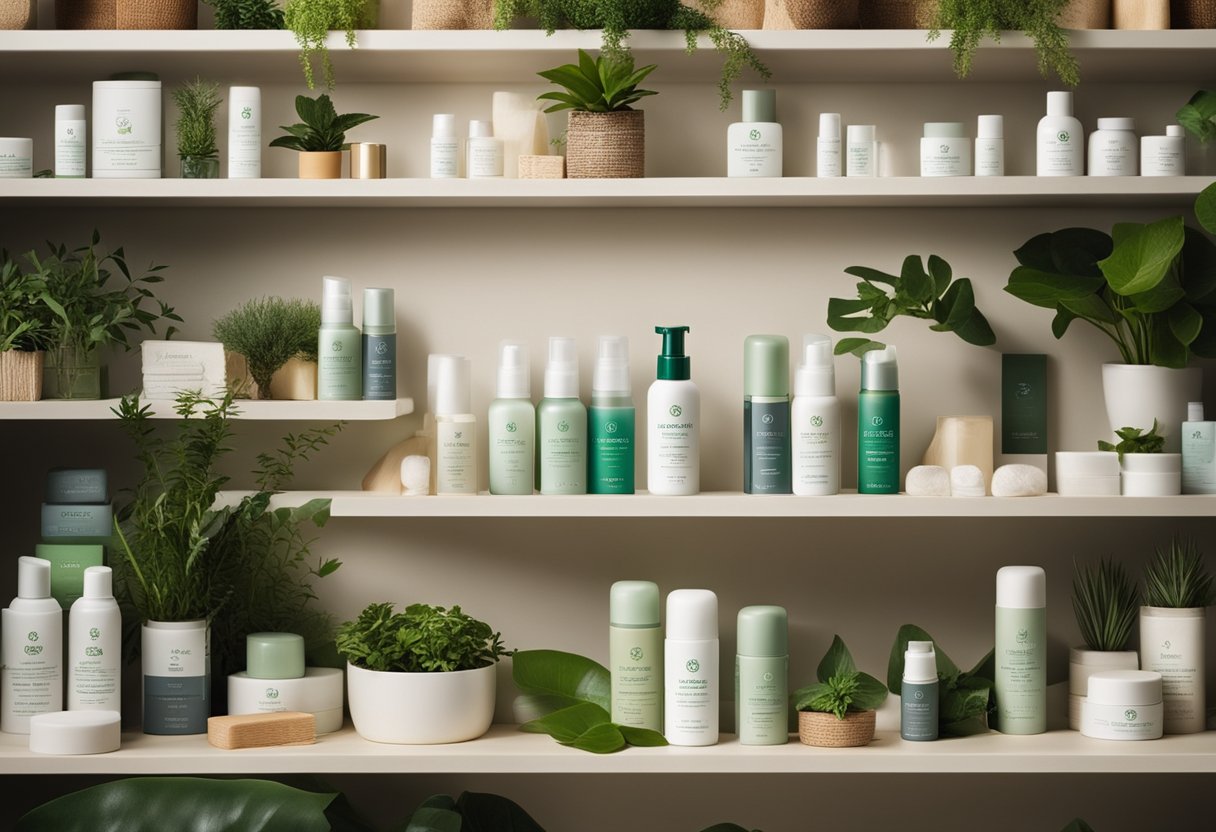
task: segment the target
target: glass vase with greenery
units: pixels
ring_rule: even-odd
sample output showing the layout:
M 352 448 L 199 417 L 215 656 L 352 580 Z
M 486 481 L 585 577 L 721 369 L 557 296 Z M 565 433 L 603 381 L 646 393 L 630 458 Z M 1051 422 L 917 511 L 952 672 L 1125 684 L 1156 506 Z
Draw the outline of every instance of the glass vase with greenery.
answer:
M 295 357 L 314 364 L 317 359 L 318 332 L 321 324 L 321 308 L 315 301 L 266 297 L 252 300 L 218 319 L 213 326 L 213 335 L 227 350 L 238 353 L 246 359 L 251 377 L 257 388 L 257 396 L 261 399 L 271 399 L 271 379 L 277 371 Z
M 1053 72 L 1067 85 L 1076 86 L 1080 81 L 1077 61 L 1070 51 L 1069 36 L 1059 23 L 1060 13 L 1071 0 L 939 0 L 928 37 L 930 41 L 939 38 L 942 30 L 950 30 L 950 43 L 956 75 L 961 78 L 967 77 L 972 69 L 975 52 L 986 36 L 999 42 L 1002 32 L 1018 31 L 1024 33 L 1034 42 L 1040 74 L 1046 79 Z
M 220 175 L 215 123 L 215 114 L 223 100 L 219 93 L 219 84 L 197 78 L 177 88 L 172 93 L 178 112 L 176 124 L 178 153 L 181 163 L 181 178 L 215 179 Z

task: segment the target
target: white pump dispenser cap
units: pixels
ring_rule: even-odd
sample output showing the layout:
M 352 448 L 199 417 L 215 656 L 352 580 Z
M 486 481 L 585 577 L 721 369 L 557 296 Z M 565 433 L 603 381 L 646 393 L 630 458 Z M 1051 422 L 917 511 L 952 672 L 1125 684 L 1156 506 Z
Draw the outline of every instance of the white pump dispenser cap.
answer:
M 1188 402 L 1188 413 L 1187 422 L 1200 422 L 1204 421 L 1204 404 L 1201 400 L 1200 402 Z
M 436 374 L 435 403 L 434 412 L 436 416 L 451 416 L 471 413 L 470 374 L 470 361 L 462 356 L 439 356 L 435 366 Z
M 433 125 L 432 134 L 433 138 L 442 139 L 456 139 L 456 123 L 454 114 L 435 114 L 433 117 Z
M 113 598 L 112 583 L 112 571 L 110 567 L 102 566 L 90 566 L 85 569 L 83 577 L 83 598 L 107 600 Z
M 435 406 L 437 399 L 437 392 L 439 373 L 439 365 L 445 360 L 451 358 L 460 358 L 461 356 L 450 354 L 433 354 L 428 354 L 427 363 L 427 403 L 431 413 L 436 413 Z
M 1073 114 L 1073 100 L 1071 91 L 1049 91 L 1047 94 L 1046 111 L 1046 116 L 1061 117 L 1071 117 Z
M 499 364 L 497 378 L 497 397 L 503 399 L 530 399 L 530 358 L 527 343 L 506 340 L 501 342 L 499 350 Z
M 794 396 L 829 397 L 835 395 L 834 363 L 832 353 L 832 340 L 827 336 L 816 334 L 806 334 L 803 338 L 803 362 L 797 369 L 795 373 Z
M 50 586 L 50 573 L 51 565 L 48 560 L 29 556 L 20 556 L 18 563 L 18 598 L 25 599 L 45 599 L 51 597 Z
M 624 336 L 600 336 L 598 344 L 598 356 L 593 378 L 593 392 L 606 394 L 629 395 L 632 391 L 630 376 L 628 338 Z
M 579 398 L 579 376 L 577 351 L 575 339 L 567 337 L 554 336 L 549 338 L 548 351 L 548 359 L 544 379 L 544 397 L 549 398 Z
M 1039 566 L 1006 566 L 997 571 L 996 607 L 1015 609 L 1037 609 L 1046 607 L 1046 572 Z
M 351 293 L 351 284 L 349 280 L 338 277 L 324 276 L 323 281 L 322 306 L 322 324 L 353 324 L 353 311 Z
M 683 641 L 702 641 L 718 639 L 718 598 L 712 591 L 700 589 L 683 589 L 672 591 L 667 598 L 666 621 L 668 639 Z
M 469 138 L 493 138 L 493 128 L 491 122 L 483 120 L 470 120 L 469 125 Z
M 819 119 L 818 138 L 837 139 L 838 141 L 840 137 L 841 117 L 839 113 L 821 113 Z
M 934 682 L 938 680 L 934 642 L 930 641 L 909 641 L 905 655 L 905 665 L 903 677 L 903 681 L 916 684 Z
M 979 115 L 977 121 L 977 138 L 984 139 L 1003 139 L 1003 115 Z

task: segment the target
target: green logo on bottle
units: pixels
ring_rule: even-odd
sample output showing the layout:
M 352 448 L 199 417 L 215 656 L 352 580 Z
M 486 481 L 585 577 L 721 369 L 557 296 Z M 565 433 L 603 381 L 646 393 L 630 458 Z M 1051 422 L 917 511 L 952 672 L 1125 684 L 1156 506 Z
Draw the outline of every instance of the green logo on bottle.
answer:
M 767 683 L 773 681 L 773 674 L 770 672 L 765 672 L 762 676 L 763 681 Z
M 571 428 L 568 422 L 563 420 L 558 423 L 557 428 L 559 431 L 565 433 Z
M 877 427 L 881 427 L 884 423 L 884 418 L 880 416 L 875 416 L 871 418 L 871 422 L 872 426 Z
M 517 430 L 517 425 L 514 421 L 506 423 L 505 430 L 509 433 L 515 433 Z
M 682 414 L 682 408 L 678 405 L 673 405 L 669 408 L 669 412 L 672 417 L 680 417 Z
M 1019 629 L 1016 635 L 1016 639 L 1017 643 L 1022 644 L 1026 643 L 1029 639 L 1029 631 L 1025 628 L 1021 628 L 1023 629 Z
M 749 130 L 749 138 L 753 141 L 758 141 L 761 137 L 760 131 L 756 129 Z
M 630 651 L 630 658 L 635 661 L 639 661 L 643 659 L 644 655 L 642 648 L 638 647 L 633 647 Z
M 118 135 L 131 135 L 133 127 L 130 121 L 127 117 L 119 116 L 115 121 Z
M 242 108 L 241 115 L 242 120 L 248 120 L 252 118 L 252 111 L 251 107 L 247 106 Z
M 344 349 L 341 341 L 336 340 L 331 343 L 331 350 L 334 352 L 340 352 Z
M 612 434 L 618 431 L 618 427 L 616 422 L 610 422 L 605 425 L 605 433 Z
M 89 630 L 89 636 L 91 640 L 96 640 L 100 638 L 101 632 L 99 628 L 94 627 Z
M 811 417 L 810 424 L 814 427 L 822 427 L 824 423 L 823 417 L 816 415 Z
M 27 636 L 27 639 L 31 642 L 37 642 L 39 639 L 39 634 L 35 631 L 30 631 Z
M 1130 722 L 1135 721 L 1138 717 L 1138 712 L 1134 709 L 1127 709 L 1124 713 L 1125 719 Z
M 1058 140 L 1062 143 L 1068 143 L 1070 140 L 1070 133 L 1066 131 L 1060 131 L 1057 135 Z
M 698 660 L 694 659 L 690 659 L 686 664 L 686 669 L 691 673 L 698 673 L 700 669 L 700 664 Z
M 280 695 L 279 689 L 272 688 L 268 688 L 265 693 L 266 699 L 278 699 Z

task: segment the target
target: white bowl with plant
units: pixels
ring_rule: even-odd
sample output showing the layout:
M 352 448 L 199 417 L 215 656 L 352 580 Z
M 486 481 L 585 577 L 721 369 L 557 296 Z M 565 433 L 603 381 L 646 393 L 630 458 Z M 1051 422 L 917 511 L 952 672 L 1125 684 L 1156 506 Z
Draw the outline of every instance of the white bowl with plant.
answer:
M 1116 670 L 1139 670 L 1139 657 L 1136 651 L 1128 648 L 1139 607 L 1139 595 L 1122 564 L 1104 558 L 1095 566 L 1083 567 L 1074 562 L 1072 605 L 1084 645 L 1070 648 L 1069 683 L 1069 728 L 1080 730 L 1081 704 L 1088 692 L 1088 679 L 1094 673 Z

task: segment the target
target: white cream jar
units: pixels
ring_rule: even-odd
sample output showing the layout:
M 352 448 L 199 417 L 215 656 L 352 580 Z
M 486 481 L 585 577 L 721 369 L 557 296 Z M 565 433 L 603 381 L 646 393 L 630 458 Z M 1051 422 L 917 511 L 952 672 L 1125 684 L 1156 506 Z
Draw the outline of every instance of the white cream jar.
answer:
M 1138 670 L 1119 670 L 1095 673 L 1089 676 L 1087 697 L 1082 707 L 1081 734 L 1092 738 L 1125 741 L 1158 739 L 1162 736 L 1164 720 L 1161 673 Z

